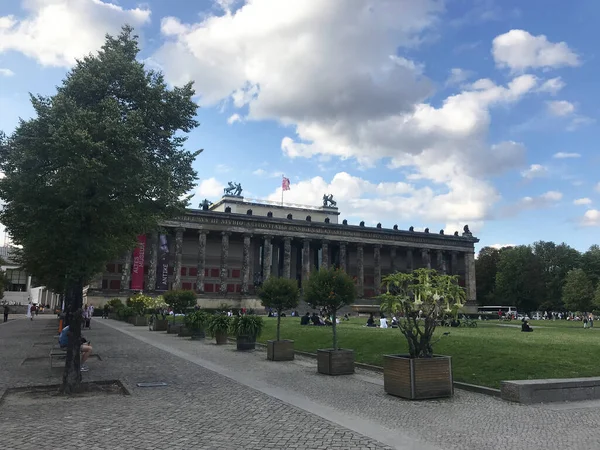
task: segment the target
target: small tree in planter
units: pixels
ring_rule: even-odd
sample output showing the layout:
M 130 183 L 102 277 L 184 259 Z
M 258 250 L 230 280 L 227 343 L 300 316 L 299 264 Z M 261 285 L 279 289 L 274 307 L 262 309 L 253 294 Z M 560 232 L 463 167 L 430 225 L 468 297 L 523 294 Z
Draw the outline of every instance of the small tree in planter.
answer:
M 233 319 L 225 314 L 221 314 L 217 313 L 210 316 L 208 320 L 206 329 L 211 337 L 215 337 L 217 345 L 222 345 L 227 344 L 228 331 L 229 331 L 232 320 Z
M 189 313 L 185 315 L 184 321 L 186 329 L 189 331 L 192 340 L 202 339 L 205 338 L 205 330 L 209 317 L 207 313 L 201 310 L 197 310 Z
M 186 290 L 174 290 L 172 291 L 167 291 L 164 295 L 165 302 L 172 308 L 174 315 L 174 319 L 173 323 L 169 323 L 167 332 L 171 334 L 179 333 L 180 329 L 185 325 L 182 323 L 177 323 L 177 314 L 184 314 L 191 308 L 197 304 L 196 294 L 192 291 Z
M 298 285 L 296 280 L 284 278 L 270 277 L 262 286 L 257 293 L 264 307 L 275 309 L 277 312 L 277 317 L 276 340 L 271 340 L 267 341 L 267 359 L 275 361 L 285 361 L 294 359 L 294 341 L 290 340 L 280 340 L 280 333 L 281 315 L 284 310 L 297 307 L 299 300 L 299 292 Z
M 261 335 L 264 325 L 263 318 L 255 315 L 238 315 L 233 318 L 230 328 L 231 333 L 236 336 L 237 350 L 251 350 L 255 349 L 256 338 Z
M 355 283 L 349 275 L 340 269 L 328 268 L 311 274 L 307 282 L 304 295 L 306 301 L 314 308 L 324 308 L 331 316 L 333 336 L 333 349 L 317 349 L 318 372 L 330 375 L 354 374 L 354 354 L 352 350 L 338 348 L 336 312 L 341 308 L 354 302 L 356 295 Z
M 434 333 L 439 320 L 445 314 L 452 314 L 462 307 L 466 296 L 464 291 L 458 284 L 458 276 L 440 274 L 431 269 L 418 269 L 410 273 L 396 273 L 386 276 L 383 281 L 386 292 L 381 295 L 382 309 L 392 314 L 399 310 L 401 315 L 398 319 L 400 331 L 407 340 L 409 351 L 409 355 L 384 355 L 384 388 L 387 393 L 409 399 L 422 399 L 453 396 L 453 386 L 451 357 L 435 355 L 433 351 Z
M 152 319 L 150 325 L 150 330 L 155 331 L 166 331 L 168 327 L 168 321 L 166 317 L 168 313 L 167 309 L 168 305 L 165 301 L 163 296 L 156 296 L 158 297 L 151 298 L 148 304 L 148 308 L 152 314 Z
M 113 298 L 106 303 L 109 307 L 109 318 L 114 319 L 118 319 L 118 311 L 124 307 L 125 306 L 119 298 Z
M 127 304 L 132 310 L 134 314 L 133 323 L 136 326 L 147 326 L 148 322 L 147 318 L 145 314 L 152 299 L 151 297 L 147 296 L 142 293 L 137 293 L 128 299 Z

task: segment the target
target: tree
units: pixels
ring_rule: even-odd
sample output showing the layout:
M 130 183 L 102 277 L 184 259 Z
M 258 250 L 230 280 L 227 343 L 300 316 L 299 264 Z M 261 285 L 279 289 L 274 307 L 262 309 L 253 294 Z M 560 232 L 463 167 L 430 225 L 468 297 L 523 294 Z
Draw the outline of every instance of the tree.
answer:
M 586 273 L 595 287 L 600 281 L 600 246 L 596 245 L 592 245 L 581 257 L 581 267 Z
M 567 273 L 565 284 L 563 290 L 563 301 L 568 310 L 572 311 L 589 312 L 592 310 L 594 295 L 594 289 L 590 279 L 583 269 L 573 269 Z
M 494 294 L 496 283 L 497 268 L 501 252 L 505 249 L 498 249 L 491 247 L 482 247 L 475 262 L 477 281 L 476 285 L 478 302 L 482 305 L 492 305 L 496 303 Z
M 163 295 L 164 302 L 172 308 L 175 314 L 184 314 L 192 307 L 196 306 L 197 302 L 197 298 L 196 294 L 192 291 L 188 290 L 174 290 L 168 291 Z
M 0 182 L 0 196 L 5 202 L 0 221 L 5 224 L 15 244 L 21 247 L 18 260 L 24 268 L 56 291 L 65 293 L 67 320 L 71 330 L 63 380 L 63 391 L 67 393 L 77 389 L 81 380 L 78 349 L 83 288 L 93 276 L 104 268 L 106 262 L 118 257 L 135 246 L 136 236 L 156 229 L 157 223 L 178 213 L 189 203 L 186 195 L 193 187 L 196 175 L 191 166 L 199 151 L 190 153 L 182 148 L 186 139 L 183 135 L 199 125 L 194 118 L 198 106 L 191 100 L 194 93 L 191 84 L 168 90 L 161 73 L 145 70 L 144 65 L 136 60 L 139 51 L 137 38 L 130 27 L 124 27 L 119 37 L 108 36 L 100 51 L 77 62 L 52 97 L 31 96 L 35 117 L 20 124 L 11 136 L 0 137 L 0 170 L 6 175 Z
M 518 309 L 528 312 L 536 310 L 543 301 L 544 297 L 544 286 L 541 267 L 539 261 L 533 253 L 531 247 L 527 246 L 518 246 L 513 248 L 507 249 L 502 253 L 498 265 L 498 272 L 496 278 L 496 298 L 500 305 L 515 305 Z
M 314 308 L 325 308 L 328 314 L 332 315 L 333 346 L 333 350 L 338 350 L 337 330 L 336 321 L 336 314 L 339 309 L 354 302 L 356 297 L 356 289 L 353 279 L 344 270 L 332 268 L 327 269 L 322 268 L 318 271 L 311 274 L 306 284 L 304 295 L 305 301 Z
M 595 290 L 593 302 L 593 311 L 596 315 L 600 314 L 600 283 L 596 288 Z
M 273 308 L 277 311 L 277 321 L 276 340 L 280 341 L 280 321 L 283 310 L 294 308 L 298 305 L 299 299 L 299 290 L 297 281 L 293 279 L 270 277 L 261 287 L 257 293 L 264 307 Z

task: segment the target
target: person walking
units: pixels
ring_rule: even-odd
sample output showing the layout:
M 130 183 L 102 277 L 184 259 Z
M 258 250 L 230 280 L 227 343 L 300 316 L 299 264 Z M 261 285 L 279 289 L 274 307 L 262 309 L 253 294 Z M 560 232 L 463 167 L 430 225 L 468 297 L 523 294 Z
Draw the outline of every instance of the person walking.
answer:
M 27 315 L 26 313 L 27 318 L 29 318 L 32 322 L 33 318 L 33 310 L 32 312 L 33 306 L 31 302 L 28 304 L 27 311 Z
M 9 309 L 8 304 L 4 304 L 3 312 L 4 314 L 4 322 L 6 322 L 8 321 Z

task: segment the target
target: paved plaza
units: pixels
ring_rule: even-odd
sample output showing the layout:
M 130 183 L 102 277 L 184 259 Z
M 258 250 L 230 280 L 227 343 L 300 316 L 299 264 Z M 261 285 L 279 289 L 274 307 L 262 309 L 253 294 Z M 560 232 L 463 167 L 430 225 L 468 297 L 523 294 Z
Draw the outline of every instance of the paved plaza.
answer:
M 69 447 L 91 449 L 373 449 L 544 449 L 597 449 L 600 441 L 600 402 L 527 406 L 507 403 L 495 398 L 459 390 L 453 399 L 435 401 L 411 402 L 388 396 L 383 391 L 381 375 L 359 369 L 354 376 L 330 377 L 317 374 L 315 360 L 300 357 L 294 362 L 268 362 L 263 349 L 246 353 L 235 352 L 234 346 L 216 347 L 211 340 L 195 341 L 115 321 L 94 318 L 91 330 L 85 333 L 100 358 L 89 361 L 90 371 L 83 375 L 85 381 L 120 380 L 130 392 L 129 396 L 108 395 L 77 399 L 50 398 L 21 404 L 7 401 L 0 405 L 0 437 L 3 449 L 57 449 L 65 447 L 65 427 L 70 428 L 72 437 Z M 48 353 L 55 340 L 55 317 L 39 316 L 32 322 L 19 317 L 0 326 L 0 391 L 10 387 L 55 384 L 60 382 L 61 368 L 50 369 Z M 167 387 L 142 388 L 135 386 L 141 382 L 167 382 Z

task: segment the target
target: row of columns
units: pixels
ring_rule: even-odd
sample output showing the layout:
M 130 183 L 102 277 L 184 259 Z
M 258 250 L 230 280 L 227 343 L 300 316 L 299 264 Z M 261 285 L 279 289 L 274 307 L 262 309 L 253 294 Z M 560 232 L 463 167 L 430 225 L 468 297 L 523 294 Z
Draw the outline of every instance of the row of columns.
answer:
M 198 292 L 204 292 L 206 258 L 207 230 L 198 230 L 198 253 L 196 287 Z M 220 290 L 223 294 L 227 292 L 229 249 L 231 231 L 220 232 L 221 238 L 220 281 Z M 241 292 L 246 295 L 249 291 L 250 271 L 250 258 L 251 234 L 243 233 L 242 274 Z M 177 228 L 175 235 L 175 261 L 173 289 L 181 289 L 181 277 L 184 228 Z M 156 284 L 157 260 L 158 256 L 158 233 L 153 233 L 151 238 L 150 255 L 150 266 L 148 284 L 154 288 Z M 266 281 L 271 275 L 273 249 L 272 242 L 273 236 L 263 236 L 264 243 L 263 266 L 263 280 Z M 474 253 L 465 253 L 465 283 L 467 287 L 469 298 L 474 298 Z M 357 243 L 357 288 L 359 297 L 364 295 L 364 244 Z M 375 296 L 379 295 L 382 275 L 381 270 L 381 243 L 373 246 Z M 311 239 L 303 239 L 302 254 L 302 280 L 308 279 L 311 270 L 310 247 Z M 291 237 L 283 237 L 283 276 L 287 278 L 291 277 Z M 122 280 L 125 286 L 129 286 L 131 265 L 131 252 L 125 257 Z M 339 242 L 339 256 L 341 269 L 346 271 L 347 249 L 347 242 Z M 321 240 L 322 257 L 321 266 L 327 268 L 329 265 L 329 241 Z M 446 273 L 447 265 L 441 250 L 436 250 L 436 268 Z M 424 267 L 431 268 L 430 249 L 421 249 L 421 259 Z M 397 251 L 397 247 L 390 247 L 391 272 L 397 271 L 395 263 Z M 407 266 L 408 270 L 413 270 L 413 249 L 408 248 L 406 255 Z M 451 251 L 451 263 L 452 273 L 456 273 L 458 251 Z

